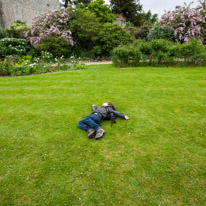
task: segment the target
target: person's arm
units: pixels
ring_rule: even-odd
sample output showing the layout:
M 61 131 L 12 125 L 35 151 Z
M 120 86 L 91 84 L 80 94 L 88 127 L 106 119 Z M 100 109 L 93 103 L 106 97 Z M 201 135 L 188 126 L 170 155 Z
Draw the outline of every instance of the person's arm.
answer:
M 92 111 L 95 112 L 97 108 L 95 105 L 92 105 Z
M 112 111 L 115 115 L 125 119 L 128 120 L 130 118 L 124 114 L 119 112 L 115 110 L 112 110 Z

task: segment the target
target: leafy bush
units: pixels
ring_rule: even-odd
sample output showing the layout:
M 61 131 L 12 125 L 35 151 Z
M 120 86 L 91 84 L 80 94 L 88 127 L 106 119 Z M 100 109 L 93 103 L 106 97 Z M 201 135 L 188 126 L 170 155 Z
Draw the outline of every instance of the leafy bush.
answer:
M 10 26 L 9 27 L 7 30 L 7 31 L 9 35 L 9 37 L 14 38 L 22 38 L 20 39 L 24 38 L 24 32 L 29 30 L 31 28 L 24 22 L 22 22 L 18 20 L 19 21 L 13 22 L 15 23 Z
M 42 51 L 41 53 L 40 62 L 45 63 L 47 63 L 54 62 L 54 58 L 53 54 L 47 51 Z
M 106 5 L 104 0 L 94 0 L 96 1 L 92 1 L 88 6 L 88 8 L 91 12 L 95 13 L 98 18 L 99 18 L 100 22 L 104 23 L 108 22 L 112 23 L 114 18 L 114 16 L 111 9 Z
M 127 44 L 132 42 L 133 38 L 131 34 L 123 29 L 122 27 L 117 24 L 110 23 L 106 23 L 99 27 L 99 31 L 92 39 L 94 46 L 95 44 L 93 51 L 96 56 L 109 56 L 114 48 L 122 44 L 122 45 Z
M 83 70 L 87 69 L 87 67 L 84 63 L 80 62 L 73 64 L 71 68 L 71 70 Z
M 0 57 L 1 59 L 4 58 L 9 55 L 14 55 L 23 56 L 27 54 L 34 55 L 32 56 L 37 56 L 38 54 L 38 52 L 32 47 L 28 45 L 27 46 L 26 40 L 22 39 L 12 38 L 2 38 L 4 39 L 0 39 Z
M 112 60 L 115 66 L 121 67 L 124 66 L 144 66 L 148 65 L 153 66 L 206 66 L 206 49 L 200 41 L 195 39 L 191 39 L 188 43 L 183 44 L 171 42 L 166 40 L 161 39 L 159 40 L 154 40 L 151 42 L 140 41 L 136 41 L 130 46 L 121 46 L 114 49 L 112 53 L 113 53 Z
M 92 50 L 93 46 L 92 38 L 97 35 L 100 24 L 98 19 L 94 13 L 85 9 L 77 7 L 75 9 L 71 8 L 70 11 L 72 20 L 70 24 L 71 29 L 73 38 L 76 43 L 77 46 L 84 50 L 89 51 L 87 50 Z
M 132 47 L 133 45 L 133 49 L 134 47 L 138 47 L 140 51 L 142 54 L 142 60 L 146 60 L 151 59 L 151 55 L 152 51 L 151 47 L 151 43 L 147 42 L 144 40 L 136 40 L 135 42 L 134 40 Z
M 138 65 L 139 61 L 142 59 L 142 55 L 138 47 L 126 46 L 120 46 L 116 48 L 115 48 L 112 53 L 112 60 L 115 66 L 119 67 L 130 66 L 134 66 Z
M 191 40 L 187 43 L 183 44 L 179 44 L 177 48 L 178 50 L 178 56 L 179 56 L 185 60 L 183 61 L 190 63 L 195 64 L 199 61 L 205 60 L 204 59 L 206 50 L 199 40 L 195 39 L 189 39 Z M 205 59 L 206 61 L 206 58 Z
M 77 43 L 73 49 L 74 56 L 75 55 L 86 57 L 109 56 L 113 48 L 114 48 L 121 44 L 126 44 L 132 41 L 132 36 L 126 31 L 121 27 L 118 24 L 108 23 L 101 24 L 98 19 L 94 13 L 83 8 L 78 7 L 70 10 L 72 10 L 71 15 L 72 13 L 71 30 L 73 35 L 73 39 Z
M 68 57 L 71 55 L 71 46 L 68 45 L 65 39 L 58 37 L 47 37 L 46 39 L 42 40 L 42 42 L 36 46 L 41 51 L 46 51 L 50 53 L 55 57 L 59 57 L 63 55 L 63 56 Z
M 138 39 L 146 39 L 151 28 L 152 27 L 148 24 L 144 24 L 141 26 L 136 28 L 136 30 L 134 32 L 135 38 Z
M 1 28 L 0 29 L 0 39 L 4 38 L 8 38 L 8 34 L 6 30 L 7 29 Z
M 0 58 L 3 58 L 8 55 L 20 55 L 18 56 L 26 55 L 27 51 L 26 46 L 26 41 L 22 39 L 10 38 L 5 38 L 0 40 Z
M 161 64 L 163 60 L 167 61 L 168 59 L 168 55 L 170 47 L 173 45 L 172 42 L 170 42 L 166 40 L 161 39 L 159 40 L 153 40 L 150 45 L 151 45 L 151 56 L 153 59 L 158 61 L 158 64 Z
M 151 41 L 157 39 L 164 39 L 170 41 L 175 41 L 174 35 L 174 31 L 168 28 L 164 28 L 158 23 L 157 22 L 154 26 L 149 32 L 147 36 L 148 41 Z

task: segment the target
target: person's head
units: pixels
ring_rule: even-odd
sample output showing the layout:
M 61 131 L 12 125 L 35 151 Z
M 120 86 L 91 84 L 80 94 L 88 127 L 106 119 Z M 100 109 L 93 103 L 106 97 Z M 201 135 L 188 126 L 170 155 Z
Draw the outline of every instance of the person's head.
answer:
M 107 107 L 112 107 L 113 110 L 116 110 L 116 107 L 110 102 L 104 102 L 102 106 Z

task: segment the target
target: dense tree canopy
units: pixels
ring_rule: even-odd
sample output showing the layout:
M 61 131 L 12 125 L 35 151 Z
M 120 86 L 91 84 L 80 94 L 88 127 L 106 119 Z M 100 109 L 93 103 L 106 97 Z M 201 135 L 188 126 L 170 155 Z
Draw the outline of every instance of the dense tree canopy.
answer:
M 141 18 L 140 14 L 142 10 L 142 5 L 141 5 L 139 0 L 110 0 L 110 5 L 113 12 L 113 13 L 117 14 L 121 14 L 125 17 L 126 17 L 128 21 L 132 22 L 135 26 L 139 26 L 141 23 Z
M 94 0 L 89 4 L 88 8 L 91 12 L 95 13 L 98 18 L 99 18 L 100 22 L 113 22 L 113 18 L 114 18 L 112 11 L 108 6 L 109 5 L 106 5 L 104 0 Z

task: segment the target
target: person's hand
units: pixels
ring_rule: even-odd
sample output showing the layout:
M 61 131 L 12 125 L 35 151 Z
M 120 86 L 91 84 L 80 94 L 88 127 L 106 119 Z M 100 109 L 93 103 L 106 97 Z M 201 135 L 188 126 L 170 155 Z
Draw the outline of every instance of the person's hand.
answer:
M 129 117 L 127 116 L 124 117 L 126 118 L 124 119 L 129 120 Z

